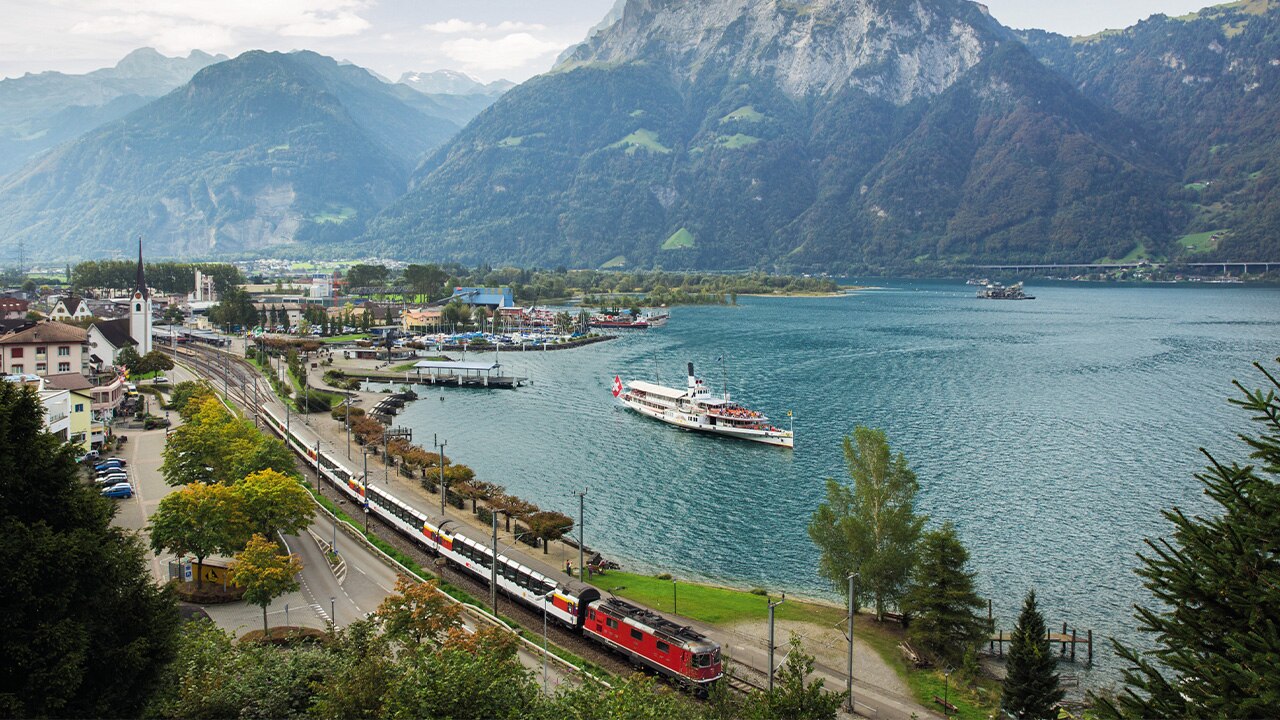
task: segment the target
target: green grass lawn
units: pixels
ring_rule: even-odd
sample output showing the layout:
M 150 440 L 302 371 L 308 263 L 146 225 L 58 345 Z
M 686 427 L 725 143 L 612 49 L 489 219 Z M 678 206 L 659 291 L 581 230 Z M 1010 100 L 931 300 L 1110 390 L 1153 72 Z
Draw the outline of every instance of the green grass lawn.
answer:
M 357 213 L 356 209 L 348 206 L 344 206 L 330 205 L 324 213 L 320 213 L 312 216 L 312 221 L 318 224 L 325 224 L 327 223 L 340 224 L 344 223 L 356 217 Z
M 1180 238 L 1177 243 L 1180 249 L 1189 253 L 1203 253 L 1216 249 L 1216 243 L 1211 240 L 1212 236 L 1228 231 L 1225 229 L 1204 232 L 1186 235 Z
M 1120 258 L 1112 258 L 1108 257 L 1094 261 L 1099 264 L 1120 263 L 1133 263 L 1141 261 L 1152 261 L 1157 259 L 1149 253 L 1144 244 L 1140 243 L 1124 256 Z
M 760 138 L 739 133 L 731 136 L 722 136 L 717 139 L 717 146 L 727 149 L 740 149 L 748 147 L 760 142 Z
M 608 147 L 612 148 L 625 148 L 627 154 L 632 155 L 639 149 L 660 154 L 669 154 L 672 150 L 660 143 L 658 134 L 653 131 L 641 128 Z
M 739 108 L 720 119 L 721 124 L 738 120 L 749 122 L 759 122 L 763 120 L 765 116 L 756 110 L 750 104 Z
M 625 255 L 618 255 L 601 265 L 601 269 L 607 269 L 624 267 L 627 263 Z
M 1205 182 L 1192 182 L 1184 185 L 1184 189 L 1193 190 L 1198 192 L 1203 190 L 1209 187 L 1209 183 Z
M 685 248 L 694 248 L 696 245 L 695 237 L 685 228 L 681 228 L 670 236 L 661 247 L 662 250 L 673 250 Z
M 352 334 L 340 335 L 328 337 L 320 338 L 321 342 L 326 343 L 336 343 L 349 342 L 368 338 L 368 333 L 354 333 Z
M 870 645 L 877 653 L 907 684 L 916 700 L 923 706 L 940 711 L 941 707 L 932 701 L 934 696 L 945 697 L 960 710 L 956 716 L 965 720 L 984 720 L 996 714 L 999 692 L 997 682 L 981 680 L 976 688 L 958 688 L 954 679 L 948 681 L 941 672 L 930 669 L 917 669 L 908 665 L 897 646 L 903 639 L 903 629 L 894 622 L 878 623 L 870 616 L 861 613 L 855 621 L 855 634 Z M 768 616 L 767 602 L 780 596 L 776 593 L 769 597 L 746 591 L 685 582 L 676 580 L 674 590 L 675 609 L 679 615 L 718 626 L 727 626 L 744 621 L 766 621 Z M 655 577 L 609 570 L 604 576 L 594 576 L 592 583 L 620 597 L 636 601 L 662 612 L 673 611 L 673 582 Z M 830 628 L 842 623 L 847 618 L 846 609 L 826 604 L 789 599 L 774 610 L 776 619 L 806 622 Z

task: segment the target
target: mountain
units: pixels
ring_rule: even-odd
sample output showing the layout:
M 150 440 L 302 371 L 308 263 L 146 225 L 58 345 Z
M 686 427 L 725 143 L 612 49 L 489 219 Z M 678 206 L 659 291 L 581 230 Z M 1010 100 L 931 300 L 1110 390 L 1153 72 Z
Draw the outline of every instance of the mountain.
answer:
M 186 58 L 168 58 L 150 48 L 142 48 L 129 54 L 114 66 L 79 75 L 47 72 L 0 80 L 0 176 L 13 171 L 28 159 L 111 120 L 117 119 L 190 80 L 195 73 L 207 66 L 228 59 L 222 55 L 213 56 L 196 50 Z
M 364 70 L 307 51 L 284 54 L 255 51 L 202 69 L 187 84 L 115 121 L 53 151 L 0 181 L 0 234 L 57 257 L 91 257 L 127 248 L 138 235 L 146 236 L 156 256 L 204 256 L 252 251 L 279 244 L 341 240 L 357 235 L 367 220 L 402 193 L 419 158 L 458 131 L 455 124 L 424 112 L 430 101 L 410 89 L 383 83 Z
M 398 82 L 425 94 L 432 95 L 500 95 L 516 85 L 505 80 L 482 83 L 469 75 L 456 71 L 444 69 L 432 72 L 404 72 Z
M 1280 256 L 1280 79 L 1280 2 L 1269 0 L 1243 0 L 1174 19 L 1160 14 L 1129 28 L 1085 38 L 1069 38 L 1041 31 L 1026 31 L 1022 40 L 1048 65 L 1068 77 L 1085 96 L 1113 108 L 1148 134 L 1160 139 L 1177 168 L 1181 202 L 1189 207 L 1189 221 L 1183 232 L 1201 241 L 1180 250 L 1194 250 L 1225 259 L 1273 259 Z M 1218 245 L 1208 241 L 1213 235 L 1219 238 Z
M 376 251 L 418 257 L 541 265 L 736 268 L 905 268 L 941 263 L 988 261 L 1086 261 L 1124 255 L 1136 247 L 1163 252 L 1186 219 L 1173 197 L 1178 167 L 1143 128 L 1048 69 L 980 5 L 964 0 L 786 0 L 628 0 L 619 19 L 596 31 L 555 69 L 508 92 L 418 168 L 411 191 L 373 221 L 364 239 Z

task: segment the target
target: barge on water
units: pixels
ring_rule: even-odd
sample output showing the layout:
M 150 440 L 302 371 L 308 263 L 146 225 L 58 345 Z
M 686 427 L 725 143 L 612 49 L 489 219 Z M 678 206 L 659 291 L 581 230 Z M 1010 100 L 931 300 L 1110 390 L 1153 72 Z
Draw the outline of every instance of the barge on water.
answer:
M 1020 282 L 1007 287 L 999 284 L 988 284 L 982 289 L 978 291 L 977 297 L 984 299 L 1028 300 L 1035 299 L 1035 296 L 1027 295 L 1023 290 L 1023 284 Z

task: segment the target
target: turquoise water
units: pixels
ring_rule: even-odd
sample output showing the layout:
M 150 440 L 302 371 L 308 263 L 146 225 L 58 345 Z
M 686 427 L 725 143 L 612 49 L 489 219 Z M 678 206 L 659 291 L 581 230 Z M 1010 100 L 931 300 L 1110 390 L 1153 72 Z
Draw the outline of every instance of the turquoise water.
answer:
M 1175 504 L 1195 512 L 1206 507 L 1193 473 L 1202 466 L 1201 444 L 1227 458 L 1244 457 L 1233 434 L 1249 429 L 1246 414 L 1228 405 L 1232 377 L 1259 384 L 1250 362 L 1280 355 L 1280 290 L 1273 288 L 1056 284 L 1027 287 L 1038 299 L 1028 302 L 979 301 L 960 283 L 905 282 L 838 298 L 742 298 L 738 307 L 679 307 L 666 327 L 571 351 L 503 355 L 508 370 L 535 380 L 517 391 L 432 390 L 398 419 L 422 437 L 439 432 L 451 456 L 542 507 L 577 515 L 576 489 L 587 488 L 586 542 L 634 571 L 669 571 L 681 577 L 834 598 L 816 571 L 817 554 L 804 529 L 829 477 L 846 478 L 839 440 L 858 423 L 882 428 L 920 476 L 919 508 L 937 522 L 952 521 L 971 552 L 980 590 L 993 599 L 999 626 L 1011 627 L 1024 593 L 1034 586 L 1050 627 L 1067 621 L 1098 636 L 1134 639 L 1131 604 L 1150 601 L 1132 570 L 1142 539 L 1168 530 L 1158 511 Z M 727 358 L 730 391 L 784 425 L 788 408 L 795 412 L 795 451 L 683 432 L 618 408 L 609 391 L 613 375 L 680 384 L 688 360 L 719 390 L 718 356 Z M 1099 665 L 1105 669 L 1110 652 L 1099 644 Z

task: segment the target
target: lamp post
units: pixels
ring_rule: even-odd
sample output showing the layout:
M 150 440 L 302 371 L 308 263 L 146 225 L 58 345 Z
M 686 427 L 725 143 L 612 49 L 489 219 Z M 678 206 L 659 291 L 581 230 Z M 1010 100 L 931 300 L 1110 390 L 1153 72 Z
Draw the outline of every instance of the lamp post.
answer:
M 331 623 L 331 631 L 336 634 L 336 627 L 335 596 L 330 596 L 331 611 L 330 615 Z
M 783 593 L 781 599 L 775 602 L 768 602 L 768 620 L 769 624 L 768 637 L 768 662 L 769 666 L 768 677 L 768 692 L 772 694 L 774 687 L 774 676 L 775 672 L 774 661 L 775 641 L 774 626 L 775 608 L 785 602 L 785 593 Z
M 497 527 L 496 512 L 490 509 L 492 532 L 492 543 L 493 555 L 491 563 L 490 604 L 494 615 L 497 616 L 497 585 L 496 587 L 498 556 Z
M 315 462 L 316 480 L 317 492 L 323 495 L 321 466 L 320 457 L 320 440 L 316 439 L 315 456 Z
M 943 703 L 944 717 L 949 717 L 949 681 L 950 669 L 944 671 L 944 694 Z
M 367 448 L 363 448 L 363 459 L 364 469 L 362 477 L 362 503 L 364 515 L 364 530 L 366 537 L 368 534 L 368 501 L 367 490 L 368 486 L 367 479 L 367 463 L 368 453 Z
M 673 614 L 678 614 L 677 582 L 675 578 L 672 578 L 673 598 Z
M 855 602 L 855 579 L 859 578 L 859 573 L 852 573 L 847 576 L 848 586 L 848 647 L 847 670 L 847 691 L 848 711 L 854 713 L 854 702 L 852 689 L 853 681 L 854 628 Z
M 547 603 L 549 598 L 554 594 L 555 590 L 553 589 L 544 594 L 541 598 L 542 602 L 543 616 L 543 684 L 544 696 L 548 690 L 548 682 L 547 657 L 548 653 L 547 630 Z
M 349 460 L 351 457 L 351 431 L 349 417 L 349 413 L 351 402 L 351 396 L 349 396 L 344 400 L 345 412 L 345 416 L 344 423 L 346 427 L 347 454 Z
M 433 445 L 439 446 L 440 456 L 439 468 L 440 474 L 440 512 L 443 517 L 445 514 L 446 494 L 444 472 L 444 449 L 448 442 L 443 440 L 436 441 L 436 437 L 433 433 Z

